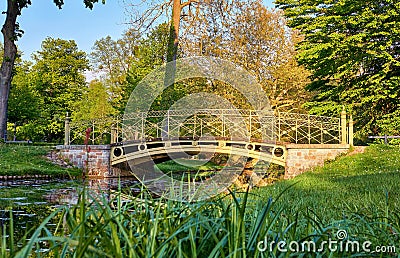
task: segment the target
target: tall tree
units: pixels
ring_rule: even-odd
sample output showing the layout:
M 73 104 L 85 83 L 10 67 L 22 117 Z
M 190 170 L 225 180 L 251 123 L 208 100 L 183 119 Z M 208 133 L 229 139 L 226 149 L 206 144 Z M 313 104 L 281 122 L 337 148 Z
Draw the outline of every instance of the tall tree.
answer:
M 10 92 L 8 107 L 8 121 L 17 125 L 22 125 L 31 121 L 38 118 L 40 114 L 40 106 L 44 106 L 43 105 L 42 99 L 36 87 L 36 75 L 31 72 L 31 62 L 24 62 L 16 64 L 16 65 Z
M 264 86 L 269 95 L 272 104 L 276 109 L 291 110 L 300 108 L 302 103 L 309 98 L 309 94 L 303 89 L 308 80 L 307 78 L 308 72 L 304 67 L 298 65 L 295 59 L 296 52 L 294 46 L 301 38 L 293 31 L 286 27 L 285 19 L 280 11 L 269 11 L 259 0 L 243 1 L 226 0 L 222 1 L 215 0 L 191 1 L 186 2 L 167 0 L 168 1 L 159 0 L 149 6 L 141 6 L 147 10 L 143 13 L 134 15 L 132 21 L 136 28 L 147 28 L 163 15 L 167 14 L 171 25 L 177 24 L 177 11 L 174 7 L 180 5 L 179 26 L 172 35 L 179 36 L 180 56 L 194 56 L 201 55 L 214 56 L 229 60 L 242 66 L 253 73 Z M 201 82 L 197 81 L 187 90 L 192 91 L 209 90 L 213 92 L 217 91 L 230 99 L 241 94 L 231 89 L 227 90 L 228 85 L 219 85 L 220 83 Z M 171 46 L 171 39 L 175 38 L 170 36 L 169 46 Z M 235 97 L 238 104 L 242 102 Z M 186 9 L 181 8 L 188 5 Z M 137 5 L 132 5 L 137 9 Z M 167 61 L 171 60 L 168 56 Z
M 135 30 L 131 29 L 124 33 L 121 38 L 115 40 L 108 36 L 95 42 L 91 56 L 91 62 L 95 68 L 95 72 L 101 74 L 100 79 L 107 89 L 108 95 L 110 93 L 112 106 L 121 113 L 125 111 L 125 106 L 129 98 L 132 91 L 140 80 L 144 78 L 147 74 L 167 61 L 167 50 L 169 35 L 169 24 L 165 23 L 161 23 L 146 34 L 143 33 L 139 34 Z
M 299 45 L 300 53 L 298 58 L 299 62 L 311 70 L 313 82 L 307 88 L 317 93 L 315 100 L 308 105 L 314 113 L 325 114 L 337 114 L 343 105 L 356 116 L 356 126 L 359 135 L 386 133 L 400 133 L 398 118 L 400 105 L 400 1 L 390 0 L 360 1 L 349 0 L 335 1 L 325 0 L 319 1 L 303 0 L 299 1 L 289 0 L 277 0 L 276 3 L 278 7 L 283 9 L 289 20 L 289 26 L 300 30 L 305 38 Z
M 92 51 L 90 55 L 91 61 L 97 73 L 101 75 L 101 81 L 106 86 L 107 90 L 112 97 L 113 106 L 119 110 L 123 110 L 124 106 L 122 99 L 126 88 L 127 88 L 127 76 L 132 67 L 132 63 L 136 61 L 136 54 L 139 42 L 139 36 L 137 32 L 131 29 L 123 33 L 121 38 L 114 40 L 110 36 L 97 40 L 92 48 Z
M 82 99 L 74 103 L 74 111 L 71 117 L 75 120 L 89 120 L 106 117 L 112 115 L 116 113 L 110 102 L 110 95 L 108 94 L 106 86 L 101 82 L 97 80 L 90 81 L 90 83 L 84 93 Z
M 6 18 L 2 30 L 4 46 L 4 50 L 2 64 L 0 70 L 0 139 L 4 139 L 6 135 L 7 125 L 7 111 L 10 88 L 15 60 L 17 56 L 17 48 L 15 42 L 22 34 L 17 19 L 21 14 L 22 9 L 26 8 L 31 4 L 31 0 L 7 0 L 7 5 Z M 100 0 L 82 0 L 87 8 L 93 8 L 93 4 L 98 2 Z M 61 8 L 64 3 L 64 0 L 53 0 L 53 1 L 57 7 Z M 102 0 L 104 5 L 105 0 Z
M 155 0 L 149 4 L 145 0 L 138 4 L 132 3 L 129 7 L 134 9 L 134 12 L 128 11 L 133 14 L 131 18 L 131 22 L 134 28 L 139 31 L 143 30 L 147 30 L 151 27 L 157 26 L 159 24 L 159 20 L 164 20 L 166 14 L 169 21 L 169 38 L 167 50 L 167 63 L 176 60 L 178 54 L 178 50 L 180 33 L 180 26 L 181 18 L 188 15 L 192 16 L 192 9 L 196 9 L 194 17 L 199 17 L 199 15 L 201 8 L 199 8 L 202 3 L 208 2 L 208 0 L 203 1 L 193 0 L 187 0 L 182 2 L 182 0 Z M 183 13 L 187 6 L 188 13 Z M 140 9 L 146 11 L 137 11 Z
M 182 47 L 183 55 L 189 56 L 198 55 L 208 55 L 223 58 L 241 66 L 254 75 L 267 93 L 272 107 L 276 110 L 289 111 L 300 109 L 302 104 L 309 98 L 309 94 L 303 89 L 308 81 L 309 72 L 303 67 L 298 65 L 295 59 L 296 53 L 295 44 L 302 40 L 297 32 L 286 27 L 286 22 L 281 11 L 267 9 L 262 2 L 257 0 L 247 1 L 234 1 L 229 4 L 215 0 L 211 0 L 206 6 L 201 19 L 183 23 L 183 29 L 185 33 L 182 37 Z M 220 88 L 220 94 L 224 95 L 225 86 Z
M 130 69 L 131 65 L 135 58 L 135 54 L 139 37 L 138 33 L 131 29 L 123 33 L 122 37 L 120 39 L 114 40 L 109 36 L 96 40 L 92 48 L 92 51 L 90 55 L 91 61 L 94 66 L 96 72 L 105 74 L 107 79 L 111 81 L 114 84 L 125 84 L 126 76 Z
M 145 35 L 143 35 L 138 43 L 135 59 L 131 66 L 131 69 L 127 77 L 128 85 L 121 94 L 121 107 L 123 107 L 123 112 L 131 93 L 139 82 L 148 74 L 155 69 L 166 63 L 168 58 L 168 53 L 167 52 L 169 40 L 169 24 L 165 23 L 160 24 Z M 156 103 L 156 109 L 167 108 L 161 105 L 161 100 L 162 98 L 164 103 L 166 98 L 165 96 L 160 96 Z M 169 95 L 173 90 L 170 86 L 167 90 Z
M 89 63 L 85 52 L 79 50 L 74 40 L 69 40 L 46 38 L 42 43 L 42 49 L 33 54 L 33 59 L 35 62 L 31 70 L 36 76 L 35 86 L 43 101 L 43 105 L 41 109 L 41 119 L 45 126 L 45 137 L 50 141 L 56 140 L 62 136 L 62 125 L 66 112 L 73 112 L 75 103 L 81 99 L 86 83 L 83 73 L 89 68 Z

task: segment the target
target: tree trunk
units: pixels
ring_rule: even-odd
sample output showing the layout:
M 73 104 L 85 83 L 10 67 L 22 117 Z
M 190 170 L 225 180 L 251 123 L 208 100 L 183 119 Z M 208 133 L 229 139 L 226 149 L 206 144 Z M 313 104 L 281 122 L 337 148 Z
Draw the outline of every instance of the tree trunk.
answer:
M 165 72 L 164 83 L 164 87 L 173 87 L 175 81 L 176 63 L 172 61 L 176 61 L 179 41 L 179 33 L 180 15 L 182 7 L 181 6 L 181 0 L 173 0 L 173 4 L 172 21 L 170 27 L 168 42 L 167 49 L 167 64 Z
M 173 0 L 173 5 L 172 20 L 170 28 L 167 49 L 167 64 L 165 68 L 164 82 L 164 86 L 169 93 L 166 95 L 170 97 L 168 101 L 171 105 L 173 101 L 174 84 L 175 80 L 176 68 L 176 62 L 178 49 L 179 39 L 179 34 L 180 18 L 182 7 L 181 0 Z M 163 137 L 169 137 L 169 132 L 167 127 L 166 132 Z
M 16 20 L 18 15 L 20 14 L 18 4 L 16 0 L 7 0 L 7 8 L 6 19 L 1 31 L 2 31 L 4 43 L 4 52 L 3 59 L 0 72 L 0 139 L 6 140 L 7 132 L 7 113 L 8 99 L 9 95 L 12 76 L 14 64 L 17 52 L 16 46 L 14 42 L 16 35 L 15 31 L 16 29 Z
M 179 40 L 179 35 L 180 19 L 182 6 L 181 5 L 181 0 L 174 0 L 173 3 L 172 23 L 171 23 L 169 39 L 168 43 L 168 47 L 167 62 L 175 61 L 177 59 L 177 55 Z

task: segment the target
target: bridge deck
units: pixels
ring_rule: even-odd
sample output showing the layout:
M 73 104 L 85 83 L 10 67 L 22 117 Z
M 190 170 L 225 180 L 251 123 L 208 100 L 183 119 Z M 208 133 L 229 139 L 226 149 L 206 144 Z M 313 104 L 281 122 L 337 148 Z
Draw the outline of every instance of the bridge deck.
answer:
M 219 137 L 218 139 L 214 138 L 204 139 L 192 139 L 186 137 L 182 138 L 165 140 L 159 139 L 154 139 L 150 141 L 142 141 L 138 140 L 112 144 L 111 151 L 111 164 L 116 165 L 123 162 L 130 161 L 134 161 L 138 164 L 148 161 L 150 156 L 153 160 L 169 157 L 173 158 L 182 157 L 189 157 L 193 155 L 203 154 L 212 155 L 216 153 L 243 156 L 273 163 L 284 166 L 287 153 L 285 145 L 278 145 L 268 141 L 246 141 L 246 139 L 231 139 Z

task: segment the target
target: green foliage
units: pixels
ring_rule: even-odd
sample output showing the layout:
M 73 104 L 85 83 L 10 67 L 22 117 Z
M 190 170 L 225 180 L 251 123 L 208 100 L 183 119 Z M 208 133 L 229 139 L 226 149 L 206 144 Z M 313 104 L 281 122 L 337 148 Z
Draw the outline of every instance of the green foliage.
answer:
M 294 43 L 300 40 L 296 32 L 286 29 L 284 18 L 280 11 L 270 11 L 259 1 L 249 1 L 225 2 L 221 5 L 218 1 L 203 2 L 196 5 L 196 15 L 181 20 L 182 32 L 179 39 L 182 50 L 178 51 L 180 57 L 207 55 L 229 60 L 243 67 L 255 76 L 270 97 L 272 106 L 277 109 L 288 110 L 299 109 L 302 103 L 310 97 L 303 87 L 307 80 L 308 73 L 304 67 L 298 65 L 294 58 L 295 54 Z M 171 24 L 163 23 L 150 23 L 153 25 L 147 34 L 138 35 L 132 40 L 130 48 L 124 48 L 122 43 L 126 40 L 126 33 L 118 40 L 112 40 L 109 36 L 96 42 L 91 56 L 96 67 L 106 73 L 106 81 L 110 83 L 110 90 L 114 100 L 113 107 L 123 112 L 131 93 L 142 79 L 152 71 L 164 64 L 175 54 L 168 50 L 168 46 L 175 38 L 170 36 Z M 168 109 L 175 101 L 193 93 L 206 92 L 220 95 L 238 107 L 247 109 L 249 105 L 243 95 L 229 84 L 218 81 L 201 78 L 193 78 L 188 80 L 178 82 L 167 88 L 157 98 L 152 105 L 151 109 L 156 110 Z M 155 9 L 148 9 L 149 14 L 158 8 L 165 8 L 153 2 Z M 142 17 L 145 22 L 150 17 Z M 129 68 L 128 74 L 123 66 Z M 171 73 L 173 69 L 165 73 Z
M 87 8 L 92 9 L 94 5 L 94 4 L 99 2 L 99 0 L 84 0 L 84 3 Z M 106 1 L 105 0 L 101 0 L 102 4 L 105 4 Z M 60 1 L 58 2 L 62 3 L 64 2 L 60 0 L 54 0 L 56 1 Z
M 124 33 L 120 39 L 114 40 L 109 36 L 100 39 L 96 41 L 93 47 L 93 50 L 90 55 L 91 61 L 96 71 L 97 71 L 105 75 L 102 78 L 102 83 L 107 87 L 112 99 L 112 104 L 115 109 L 122 111 L 125 107 L 125 99 L 129 98 L 130 93 L 127 78 L 129 72 L 136 58 L 137 47 L 139 39 L 139 35 L 133 30 L 129 30 Z
M 10 94 L 9 104 L 10 108 L 8 114 L 11 122 L 17 123 L 18 139 L 23 140 L 27 139 L 38 141 L 45 139 L 47 141 L 60 141 L 63 136 L 63 126 L 66 112 L 71 113 L 76 107 L 76 102 L 82 99 L 86 82 L 83 73 L 88 67 L 88 61 L 85 53 L 79 50 L 76 44 L 73 40 L 64 40 L 60 39 L 46 38 L 42 43 L 42 49 L 33 55 L 34 64 L 26 63 L 17 66 Z
M 38 91 L 35 86 L 35 81 L 34 74 L 30 73 L 31 63 L 27 62 L 23 62 L 15 67 L 15 74 L 13 78 L 9 99 L 8 106 L 8 121 L 10 122 L 19 124 L 19 125 L 27 123 L 39 117 L 39 109 L 43 104 L 42 100 Z
M 132 65 L 127 77 L 128 83 L 127 87 L 122 96 L 122 105 L 125 109 L 126 102 L 127 103 L 131 93 L 143 78 L 155 69 L 166 63 L 166 56 L 168 43 L 169 27 L 167 23 L 162 23 L 151 31 L 144 37 L 140 41 L 137 47 L 136 58 Z M 154 109 L 161 110 L 168 107 L 173 103 L 172 100 L 180 97 L 178 96 L 173 96 L 176 92 L 170 86 L 163 94 L 156 99 Z
M 35 63 L 32 69 L 37 76 L 36 85 L 37 89 L 40 93 L 44 100 L 44 104 L 50 117 L 54 116 L 55 114 L 72 110 L 74 102 L 82 96 L 82 89 L 85 84 L 85 79 L 83 72 L 89 68 L 86 55 L 83 51 L 79 51 L 75 41 L 58 39 L 46 38 L 42 43 L 42 50 L 37 52 L 32 56 Z
M 113 41 L 109 36 L 96 41 L 91 54 L 91 59 L 97 70 L 104 72 L 106 76 L 102 80 L 105 85 L 109 86 L 108 89 L 112 98 L 112 106 L 121 113 L 125 112 L 125 107 L 132 92 L 136 86 L 146 75 L 166 62 L 166 56 L 168 40 L 169 27 L 167 23 L 162 23 L 148 33 L 149 34 L 139 35 L 132 30 L 129 30 L 123 34 L 122 38 Z M 169 107 L 168 103 L 171 104 L 171 101 L 165 101 L 176 93 L 174 90 L 168 89 L 164 96 L 160 96 L 158 102 L 161 106 L 161 102 Z M 160 107 L 155 109 L 162 109 Z
M 217 57 L 228 60 L 245 69 L 255 77 L 258 83 L 262 86 L 268 97 L 270 106 L 277 111 L 292 111 L 301 109 L 301 104 L 310 99 L 310 94 L 303 88 L 308 82 L 309 72 L 295 60 L 296 53 L 295 44 L 301 40 L 297 32 L 287 27 L 283 13 L 279 10 L 270 10 L 260 0 L 242 1 L 221 1 L 204 1 L 200 17 L 191 17 L 182 21 L 184 32 L 181 39 L 184 56 L 192 56 L 203 55 Z M 229 86 L 216 82 L 212 82 L 218 87 L 212 87 L 208 84 L 203 84 L 203 91 L 215 93 L 227 99 L 236 106 L 242 108 L 248 108 L 246 99 L 229 89 Z
M 116 113 L 112 106 L 110 102 L 110 97 L 105 86 L 102 82 L 94 80 L 89 85 L 87 91 L 83 93 L 82 99 L 74 103 L 74 111 L 72 115 L 74 121 L 81 120 L 94 120 L 92 119 L 107 117 Z
M 123 43 L 129 38 L 134 37 L 128 32 L 123 35 L 122 39 L 115 41 L 108 37 L 100 40 L 95 43 L 94 51 L 91 55 L 95 63 L 107 72 L 106 84 L 111 83 L 110 91 L 113 98 L 113 107 L 121 113 L 123 113 L 131 93 L 135 88 L 139 82 L 155 69 L 165 64 L 166 60 L 169 31 L 169 25 L 166 23 L 161 23 L 147 34 L 139 36 L 135 35 L 134 40 L 131 40 L 129 49 L 123 48 Z M 183 83 L 177 83 L 172 86 L 167 88 L 156 100 L 153 104 L 152 109 L 157 110 L 167 109 L 177 100 L 183 97 L 187 92 L 187 86 Z M 125 54 L 123 59 L 110 53 L 113 47 L 120 49 L 116 51 Z M 118 72 L 111 72 L 117 68 Z M 117 67 L 125 67 L 125 69 L 120 69 Z M 160 87 L 160 85 L 155 85 L 155 87 Z
M 383 116 L 379 118 L 378 131 L 388 135 L 400 135 L 400 109 L 396 110 L 392 113 L 383 115 Z
M 385 245 L 397 246 L 397 235 L 400 229 L 396 210 L 388 211 L 385 217 L 371 217 L 360 214 L 349 214 L 344 218 L 327 223 L 323 223 L 320 216 L 307 209 L 288 215 L 283 213 L 281 200 L 266 199 L 248 192 L 242 193 L 232 192 L 224 197 L 220 197 L 208 202 L 188 203 L 155 200 L 142 194 L 141 199 L 118 194 L 110 203 L 107 197 L 93 198 L 83 192 L 77 205 L 61 207 L 48 216 L 29 236 L 29 240 L 20 247 L 12 248 L 16 257 L 26 257 L 37 254 L 40 248 L 43 255 L 62 257 L 102 256 L 106 257 L 276 257 L 314 255 L 318 257 L 355 257 L 369 254 L 361 252 L 355 253 L 329 250 L 325 244 L 325 250 L 319 250 L 315 253 L 311 252 L 280 251 L 275 244 L 272 250 L 268 250 L 269 244 L 273 241 L 297 242 L 312 241 L 320 248 L 322 241 L 337 240 L 335 234 L 339 229 L 347 231 L 351 240 L 360 242 L 371 241 L 372 246 Z M 258 249 L 260 241 L 267 245 L 265 252 Z M 57 228 L 51 227 L 56 220 Z M 45 243 L 47 249 L 41 249 Z M 11 243 L 5 242 L 9 248 Z
M 2 31 L 5 48 L 2 52 L 3 61 L 1 67 L 1 78 L 0 89 L 2 93 L 0 99 L 0 138 L 5 139 L 7 132 L 7 122 L 8 102 L 8 98 L 10 91 L 10 87 L 13 75 L 14 64 L 18 56 L 17 49 L 15 42 L 22 36 L 23 32 L 20 28 L 17 18 L 22 14 L 22 10 L 30 5 L 31 5 L 31 0 L 15 0 L 13 1 L 7 1 L 7 11 L 3 13 L 6 14 L 5 22 Z M 85 7 L 92 9 L 94 3 L 96 3 L 100 0 L 84 0 Z M 64 3 L 64 0 L 53 0 L 54 4 L 61 9 Z M 46 136 L 51 140 L 56 132 L 52 131 Z M 103 5 L 106 0 L 102 0 Z
M 393 133 L 399 134 L 400 127 L 395 126 L 387 127 L 395 117 L 400 104 L 399 91 L 400 76 L 399 72 L 400 62 L 400 46 L 399 42 L 400 34 L 400 2 L 392 0 L 372 1 L 359 1 L 347 0 L 341 1 L 277 0 L 276 3 L 278 7 L 283 9 L 289 20 L 288 25 L 293 28 L 298 29 L 306 37 L 299 45 L 300 53 L 298 57 L 299 62 L 311 70 L 313 82 L 307 88 L 318 93 L 314 102 L 310 102 L 308 105 L 313 113 L 325 113 L 336 114 L 342 104 L 356 117 L 356 126 L 358 135 Z

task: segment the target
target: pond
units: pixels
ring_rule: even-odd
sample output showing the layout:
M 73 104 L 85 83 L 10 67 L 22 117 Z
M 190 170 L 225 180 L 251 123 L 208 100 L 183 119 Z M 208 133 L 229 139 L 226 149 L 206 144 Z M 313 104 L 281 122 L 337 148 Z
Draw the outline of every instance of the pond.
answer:
M 134 194 L 140 192 L 140 183 L 133 177 L 125 178 L 113 178 L 77 180 L 59 179 L 22 179 L 6 180 L 0 181 L 0 235 L 4 235 L 3 228 L 7 229 L 6 235 L 13 234 L 15 240 L 19 240 L 25 235 L 29 238 L 35 228 L 49 215 L 60 206 L 76 204 L 82 189 L 86 185 L 90 193 L 95 195 L 99 194 L 109 196 L 111 192 L 117 190 L 121 187 L 124 193 L 129 193 Z M 169 171 L 178 170 L 175 164 L 165 163 L 164 170 Z M 208 178 L 209 173 L 215 174 L 216 170 L 210 170 L 208 167 L 204 172 Z M 182 178 L 183 173 L 190 173 L 189 171 L 179 172 L 175 171 L 177 178 Z M 9 233 L 11 215 L 14 229 Z M 260 168 L 265 172 L 265 167 Z M 56 221 L 51 222 L 56 223 Z
M 59 179 L 39 180 L 31 179 L 7 181 L 0 181 L 0 222 L 1 228 L 5 227 L 7 231 L 6 235 L 9 235 L 10 218 L 12 214 L 14 229 L 12 233 L 17 241 L 26 234 L 32 234 L 31 230 L 41 223 L 46 217 L 58 207 L 62 205 L 69 205 L 77 203 L 81 191 L 84 185 L 88 186 L 89 191 L 96 194 L 101 193 L 107 195 L 113 190 L 117 190 L 120 186 L 131 191 L 137 190 L 138 181 L 134 178 L 114 178 L 110 179 L 87 179 L 83 184 L 82 180 L 63 180 Z

